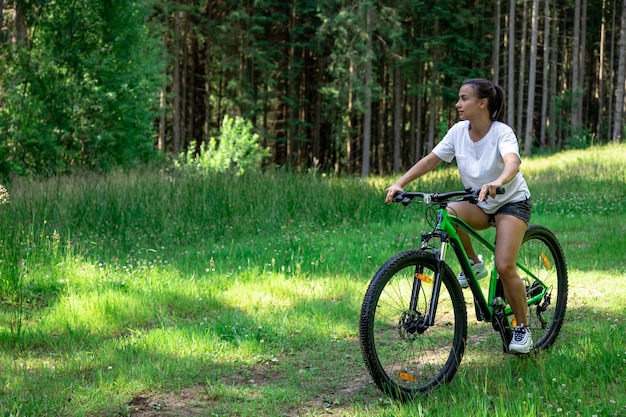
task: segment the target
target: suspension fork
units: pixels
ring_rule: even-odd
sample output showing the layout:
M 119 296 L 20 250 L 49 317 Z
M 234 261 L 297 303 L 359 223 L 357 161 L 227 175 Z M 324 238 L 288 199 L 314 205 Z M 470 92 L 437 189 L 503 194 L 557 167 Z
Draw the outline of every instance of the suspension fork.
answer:
M 437 231 L 436 232 L 428 233 L 422 235 L 422 241 L 421 250 L 429 252 L 433 254 L 435 259 L 435 265 L 433 285 L 429 306 L 428 313 L 426 317 L 426 325 L 430 326 L 434 325 L 435 318 L 438 304 L 439 294 L 442 282 L 442 265 L 444 261 L 449 241 L 447 234 L 445 232 Z M 419 294 L 422 288 L 423 272 L 423 266 L 417 265 L 415 270 L 410 305 L 410 311 L 416 311 Z M 440 238 L 440 247 L 436 248 L 427 244 L 434 237 Z

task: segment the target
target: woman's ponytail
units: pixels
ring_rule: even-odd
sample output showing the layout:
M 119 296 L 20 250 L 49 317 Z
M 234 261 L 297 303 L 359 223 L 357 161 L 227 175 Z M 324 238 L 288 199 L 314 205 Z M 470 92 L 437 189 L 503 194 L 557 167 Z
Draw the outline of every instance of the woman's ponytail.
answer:
M 495 98 L 493 101 L 489 100 L 489 107 L 491 120 L 496 121 L 504 122 L 505 115 L 506 111 L 505 102 L 505 97 L 503 89 L 498 85 L 494 85 L 495 94 Z

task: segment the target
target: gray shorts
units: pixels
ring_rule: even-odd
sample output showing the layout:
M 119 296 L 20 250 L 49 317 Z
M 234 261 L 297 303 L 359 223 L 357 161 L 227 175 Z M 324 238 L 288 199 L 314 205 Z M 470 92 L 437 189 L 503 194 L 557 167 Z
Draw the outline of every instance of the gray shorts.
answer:
M 506 204 L 502 206 L 494 213 L 488 214 L 489 218 L 489 223 L 495 226 L 495 216 L 501 214 L 512 215 L 524 221 L 528 224 L 531 216 L 531 205 L 530 198 L 517 202 L 511 202 Z

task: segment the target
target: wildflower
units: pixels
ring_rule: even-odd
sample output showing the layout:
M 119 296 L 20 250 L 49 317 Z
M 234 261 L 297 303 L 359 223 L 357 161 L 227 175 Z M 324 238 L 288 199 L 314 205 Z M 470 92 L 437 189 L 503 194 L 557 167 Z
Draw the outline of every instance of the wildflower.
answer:
M 1 185 L 0 186 L 0 205 L 9 203 L 9 194 L 5 187 Z

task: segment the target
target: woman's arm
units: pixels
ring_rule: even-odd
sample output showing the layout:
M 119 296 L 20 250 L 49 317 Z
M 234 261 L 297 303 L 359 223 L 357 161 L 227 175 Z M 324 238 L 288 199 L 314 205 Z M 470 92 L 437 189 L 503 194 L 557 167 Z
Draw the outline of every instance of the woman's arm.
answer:
M 420 160 L 412 167 L 399 179 L 391 186 L 386 191 L 386 198 L 385 203 L 390 204 L 395 194 L 401 191 L 405 185 L 422 176 L 436 167 L 442 160 L 435 154 L 431 152 L 425 157 Z

